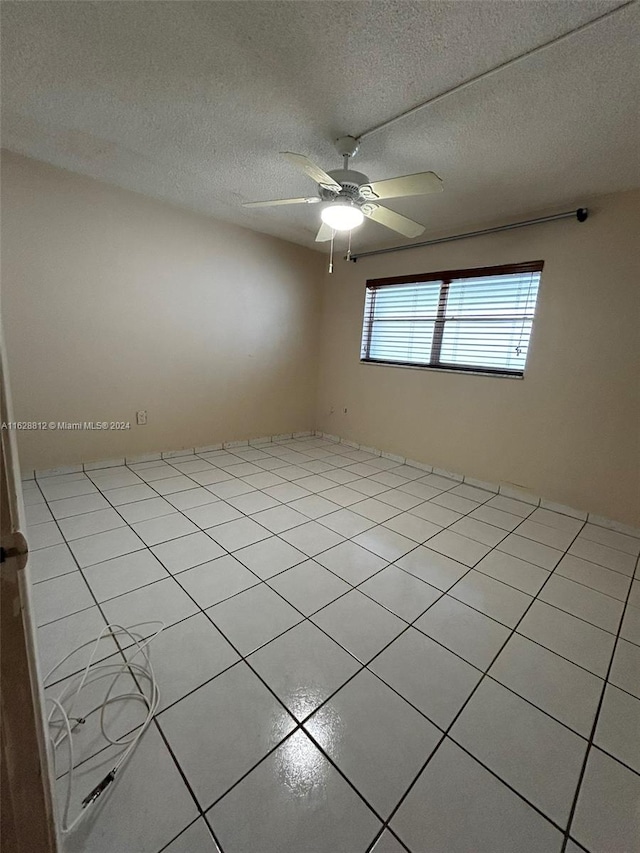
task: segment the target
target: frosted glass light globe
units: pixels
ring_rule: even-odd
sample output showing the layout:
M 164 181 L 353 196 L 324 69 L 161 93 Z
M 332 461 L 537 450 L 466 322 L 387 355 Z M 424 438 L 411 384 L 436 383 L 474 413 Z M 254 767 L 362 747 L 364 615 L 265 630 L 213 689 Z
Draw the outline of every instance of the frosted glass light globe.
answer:
M 364 220 L 364 216 L 361 210 L 357 207 L 351 204 L 342 202 L 336 202 L 325 207 L 321 212 L 321 219 L 327 225 L 337 231 L 348 231 L 362 224 Z

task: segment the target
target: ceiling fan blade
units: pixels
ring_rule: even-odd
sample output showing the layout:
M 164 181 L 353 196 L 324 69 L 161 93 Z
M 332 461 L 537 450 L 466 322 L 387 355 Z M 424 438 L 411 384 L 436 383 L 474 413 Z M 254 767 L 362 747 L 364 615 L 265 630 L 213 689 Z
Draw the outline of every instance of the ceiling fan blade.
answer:
M 340 192 L 342 187 L 321 168 L 310 160 L 305 155 L 289 152 L 281 152 L 291 164 L 309 176 L 317 183 L 334 190 Z
M 326 242 L 332 239 L 333 230 L 330 226 L 323 222 L 322 223 L 318 232 L 315 239 L 316 242 Z
M 363 205 L 361 209 L 365 216 L 394 231 L 408 237 L 416 237 L 421 235 L 425 229 L 423 225 L 380 205 L 369 203 Z
M 360 194 L 365 198 L 373 200 L 394 198 L 407 196 L 428 194 L 442 191 L 443 187 L 442 180 L 433 172 L 423 172 L 374 182 L 360 187 Z
M 276 206 L 281 205 L 300 204 L 304 203 L 311 204 L 319 202 L 321 198 L 315 197 L 301 197 L 297 198 L 270 200 L 243 203 L 242 206 L 251 208 Z

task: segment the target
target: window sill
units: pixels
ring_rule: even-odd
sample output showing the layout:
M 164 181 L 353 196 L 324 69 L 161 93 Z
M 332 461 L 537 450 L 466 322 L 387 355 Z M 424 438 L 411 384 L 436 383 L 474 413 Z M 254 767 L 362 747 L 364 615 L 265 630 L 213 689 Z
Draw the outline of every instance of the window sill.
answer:
M 421 370 L 445 373 L 451 375 L 459 374 L 479 376 L 489 378 L 524 380 L 524 374 L 494 371 L 475 370 L 471 368 L 456 368 L 440 367 L 425 365 L 395 362 L 380 361 L 371 359 L 360 359 L 360 364 L 396 368 L 401 368 L 415 370 Z

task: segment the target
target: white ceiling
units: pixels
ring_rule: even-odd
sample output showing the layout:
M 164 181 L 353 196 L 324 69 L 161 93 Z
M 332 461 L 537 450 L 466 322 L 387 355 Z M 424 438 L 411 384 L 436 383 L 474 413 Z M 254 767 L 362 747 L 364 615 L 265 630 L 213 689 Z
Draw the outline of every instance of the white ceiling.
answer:
M 327 169 L 341 167 L 331 141 L 346 132 L 355 135 L 423 101 L 620 5 L 606 0 L 483 0 L 464 2 L 394 0 L 279 2 L 6 2 L 2 6 L 2 124 L 3 146 L 56 165 L 305 245 L 312 245 L 320 217 L 313 206 L 244 210 L 241 201 L 314 194 L 313 184 L 277 156 L 282 149 L 306 153 Z M 574 203 L 592 195 L 640 186 L 638 106 L 640 5 L 634 4 L 575 36 L 464 90 L 365 140 L 353 165 L 373 180 L 432 168 L 446 183 L 442 194 L 387 203 L 427 225 L 426 236 Z M 353 237 L 357 249 L 395 244 L 392 233 L 369 221 Z

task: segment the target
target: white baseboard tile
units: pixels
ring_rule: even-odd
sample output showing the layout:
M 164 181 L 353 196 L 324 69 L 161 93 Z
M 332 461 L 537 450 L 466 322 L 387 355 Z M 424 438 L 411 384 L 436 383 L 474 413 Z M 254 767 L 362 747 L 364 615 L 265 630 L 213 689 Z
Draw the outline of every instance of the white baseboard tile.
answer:
M 223 442 L 201 447 L 142 454 L 124 458 L 97 460 L 45 469 L 30 469 L 20 472 L 23 483 L 68 474 L 74 474 L 120 466 L 173 459 L 238 447 L 266 445 L 277 442 L 283 443 L 295 438 L 321 438 L 334 444 L 340 444 L 396 462 L 400 465 L 404 464 L 478 488 L 521 501 L 533 506 L 537 506 L 640 539 L 640 528 L 541 498 L 513 485 L 492 483 L 456 473 L 369 446 L 359 444 L 352 440 L 318 430 L 311 430 L 260 437 L 248 440 Z
M 124 457 L 116 459 L 102 460 L 88 462 L 83 463 L 84 472 L 89 471 L 122 466 L 126 464 L 125 458 Z
M 435 467 L 431 470 L 434 474 L 448 478 L 454 480 L 458 482 L 464 482 L 464 476 L 455 472 L 453 472 Z
M 402 456 L 396 454 L 390 453 L 383 451 L 381 451 L 381 457 L 397 462 L 400 464 L 406 464 L 406 458 Z
M 464 476 L 464 483 L 474 487 L 482 489 L 497 494 L 499 493 L 499 484 L 491 483 L 477 479 L 472 477 Z
M 499 489 L 499 494 L 511 498 L 527 503 L 534 506 L 540 506 L 540 498 L 531 494 L 527 491 L 514 486 L 500 484 Z
M 540 504 L 541 508 L 569 516 L 579 520 L 586 521 L 588 514 L 586 511 L 578 510 L 556 502 L 549 501 L 542 499 Z
M 518 500 L 533 506 L 537 506 L 584 521 L 622 533 L 633 537 L 640 538 L 640 528 L 590 513 L 555 502 L 543 499 L 521 488 L 506 484 L 496 484 L 436 467 L 395 454 L 364 445 L 359 445 L 360 450 L 374 454 L 398 463 L 404 464 L 461 482 L 483 490 Z M 341 438 L 332 434 L 316 431 L 317 435 L 331 441 L 354 447 L 359 447 L 356 443 Z
M 433 473 L 433 467 L 427 464 L 420 461 L 407 458 L 405 460 L 405 464 L 423 471 L 426 473 Z
M 351 448 L 356 449 L 360 449 L 360 445 L 358 443 L 351 440 L 345 439 L 340 439 L 340 443 Z
M 160 452 L 155 453 L 147 453 L 125 458 L 125 463 L 128 465 L 132 464 L 136 464 L 153 461 L 161 461 L 162 457 Z
M 589 513 L 588 518 L 589 523 L 637 538 L 640 538 L 640 528 L 593 514 Z
M 35 469 L 35 479 L 44 479 L 48 477 L 57 476 L 64 474 L 81 473 L 83 472 L 83 466 L 81 462 L 80 464 L 69 465 L 46 469 Z
M 219 451 L 225 448 L 243 447 L 251 445 L 262 445 L 269 444 L 276 440 L 281 441 L 292 440 L 293 433 L 275 435 L 248 440 L 221 442 L 211 445 L 175 450 L 167 450 L 162 452 L 144 453 L 116 459 L 93 460 L 81 463 L 47 469 L 27 470 L 21 473 L 22 480 L 27 481 L 66 474 L 79 473 L 124 465 L 131 465 L 166 460 Z M 316 431 L 306 431 L 296 435 L 300 437 L 311 437 L 321 434 Z

